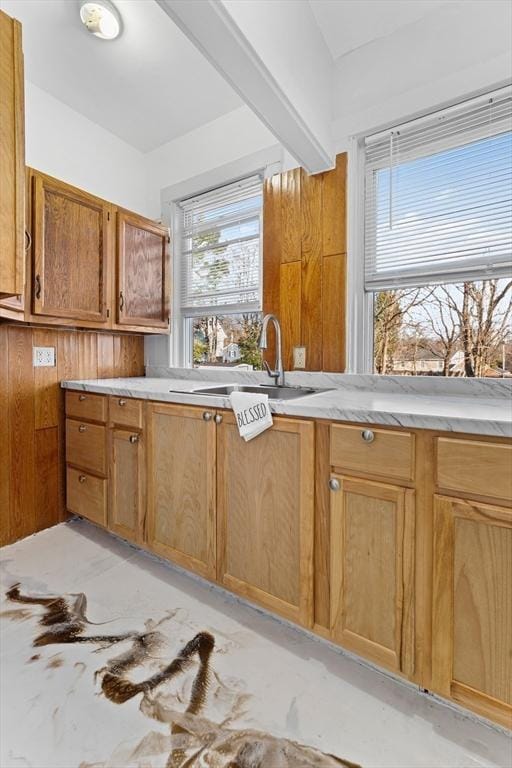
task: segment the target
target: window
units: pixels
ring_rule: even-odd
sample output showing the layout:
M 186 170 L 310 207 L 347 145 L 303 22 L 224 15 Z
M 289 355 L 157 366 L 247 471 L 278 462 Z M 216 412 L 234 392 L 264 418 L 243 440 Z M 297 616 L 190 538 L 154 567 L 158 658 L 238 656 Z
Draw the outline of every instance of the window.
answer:
M 482 376 L 512 376 L 512 113 L 512 89 L 507 89 L 365 139 L 365 231 L 364 284 L 366 296 L 373 307 L 373 360 L 376 373 Z
M 180 283 L 180 301 L 185 347 L 185 361 L 190 365 L 261 368 L 261 357 L 257 343 L 261 321 L 262 293 L 260 236 L 262 212 L 262 177 L 256 175 L 183 201 L 179 205 L 181 224 Z

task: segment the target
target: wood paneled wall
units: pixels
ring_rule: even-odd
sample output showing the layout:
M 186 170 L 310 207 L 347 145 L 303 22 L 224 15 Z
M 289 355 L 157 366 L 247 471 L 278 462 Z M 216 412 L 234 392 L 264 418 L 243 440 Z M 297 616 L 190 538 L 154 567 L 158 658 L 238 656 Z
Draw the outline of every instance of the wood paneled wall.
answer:
M 64 476 L 64 396 L 58 382 L 65 379 L 144 375 L 144 344 L 142 336 L 124 335 L 32 327 L 2 324 L 0 328 L 0 545 L 6 544 L 62 521 L 66 517 Z M 34 368 L 32 362 L 32 345 L 56 347 L 56 367 Z
M 293 369 L 293 346 L 306 346 L 306 370 L 344 371 L 345 365 L 346 221 L 346 153 L 336 157 L 336 167 L 331 171 L 309 176 L 301 167 L 266 179 L 264 190 L 263 244 L 264 264 L 264 312 L 274 312 L 280 320 L 283 334 L 283 361 L 286 369 Z M 271 365 L 274 361 L 274 347 L 269 348 L 266 357 Z

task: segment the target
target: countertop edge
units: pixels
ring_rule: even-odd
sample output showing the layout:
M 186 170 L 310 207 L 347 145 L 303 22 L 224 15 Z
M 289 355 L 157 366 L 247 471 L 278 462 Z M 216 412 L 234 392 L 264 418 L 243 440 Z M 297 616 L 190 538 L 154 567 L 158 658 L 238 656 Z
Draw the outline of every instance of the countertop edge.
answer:
M 270 400 L 271 412 L 278 415 L 342 422 L 348 422 L 469 434 L 493 437 L 505 437 L 512 438 L 512 421 L 454 417 L 435 414 L 410 414 L 388 410 L 358 409 L 315 403 L 313 398 L 323 396 L 319 394 L 312 397 L 296 399 L 292 401 Z M 128 397 L 145 400 L 203 407 L 231 409 L 229 398 L 222 396 L 199 395 L 188 392 L 156 392 L 148 390 L 136 390 L 120 385 L 115 387 L 91 380 L 89 381 L 61 381 L 61 388 L 101 394 Z

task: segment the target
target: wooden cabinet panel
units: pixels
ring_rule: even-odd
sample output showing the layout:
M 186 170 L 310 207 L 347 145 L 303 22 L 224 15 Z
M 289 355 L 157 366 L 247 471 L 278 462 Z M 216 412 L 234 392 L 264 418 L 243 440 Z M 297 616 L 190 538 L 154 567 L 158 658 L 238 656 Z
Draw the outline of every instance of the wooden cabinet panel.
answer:
M 21 24 L 0 10 L 0 208 L 0 296 L 19 294 L 23 292 L 24 276 L 24 134 L 24 90 L 23 57 L 21 43 Z
M 411 676 L 414 670 L 414 525 L 415 521 L 414 491 L 390 485 L 333 475 L 341 488 L 331 493 L 331 624 L 334 639 L 350 650 L 393 670 Z
M 67 483 L 67 507 L 70 512 L 77 514 L 103 526 L 107 525 L 107 481 L 68 466 L 66 475 Z
M 98 395 L 82 392 L 67 390 L 65 397 L 65 408 L 67 416 L 82 420 L 89 420 L 101 422 L 106 422 L 107 414 L 107 397 L 103 395 Z
M 106 453 L 106 427 L 70 419 L 66 419 L 66 461 L 70 464 L 103 475 L 107 474 Z
M 507 726 L 512 728 L 512 511 L 503 508 L 440 496 L 436 496 L 434 510 L 433 652 L 432 659 L 432 684 L 435 691 Z
M 168 247 L 169 233 L 166 228 L 135 214 L 119 210 L 117 216 L 117 322 L 121 327 L 130 326 L 154 327 L 168 329 L 170 284 Z
M 142 401 L 131 398 L 119 397 L 110 396 L 109 399 L 109 420 L 116 425 L 130 427 L 137 429 L 142 427 L 143 413 L 143 405 Z
M 364 473 L 380 475 L 408 482 L 413 479 L 414 469 L 414 435 L 409 432 L 403 432 L 359 426 L 352 426 L 335 424 L 331 426 L 331 465 L 336 467 Z M 364 440 L 367 436 L 371 440 Z
M 216 425 L 212 417 L 208 421 L 203 418 L 206 409 L 173 405 L 151 404 L 148 413 L 148 495 L 147 542 L 153 551 L 175 562 L 208 578 L 214 578 L 216 557 L 215 530 L 216 501 L 215 497 L 216 455 L 215 435 Z
M 263 307 L 265 312 L 272 312 L 278 316 L 282 324 L 286 366 L 291 367 L 293 346 L 302 345 L 306 347 L 306 370 L 343 371 L 345 363 L 345 272 L 346 226 L 345 198 L 346 194 L 346 153 L 336 157 L 336 169 L 321 174 L 309 175 L 299 168 L 265 179 L 263 199 Z M 272 365 L 276 353 L 272 337 L 264 358 Z
M 123 429 L 111 429 L 110 434 L 110 455 L 109 476 L 110 498 L 108 525 L 110 530 L 133 542 L 142 543 L 144 539 L 144 456 L 143 434 Z
M 33 172 L 33 275 L 33 314 L 107 324 L 107 282 L 110 240 L 109 231 L 109 205 L 103 201 L 55 179 Z
M 314 465 L 314 423 L 284 418 L 274 418 L 274 426 L 250 442 L 244 442 L 240 437 L 232 414 L 227 412 L 218 428 L 217 468 L 218 506 L 218 580 L 236 592 L 306 626 L 312 625 L 313 591 L 313 487 Z
M 474 494 L 510 502 L 512 501 L 512 445 L 440 437 L 437 441 L 437 485 L 440 489 L 451 490 L 464 494 Z

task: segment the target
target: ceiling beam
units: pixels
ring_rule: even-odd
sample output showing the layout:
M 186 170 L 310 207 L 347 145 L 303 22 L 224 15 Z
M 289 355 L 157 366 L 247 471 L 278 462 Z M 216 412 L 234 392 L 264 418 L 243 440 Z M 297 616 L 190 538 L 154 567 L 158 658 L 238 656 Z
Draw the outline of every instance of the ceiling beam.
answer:
M 186 0 L 157 0 L 158 3 L 298 162 L 312 174 L 334 166 L 334 145 L 332 139 L 332 85 L 334 77 L 334 66 L 308 4 L 300 0 L 277 0 L 263 4 L 245 0 L 241 3 L 231 0 L 203 0 L 197 3 Z

